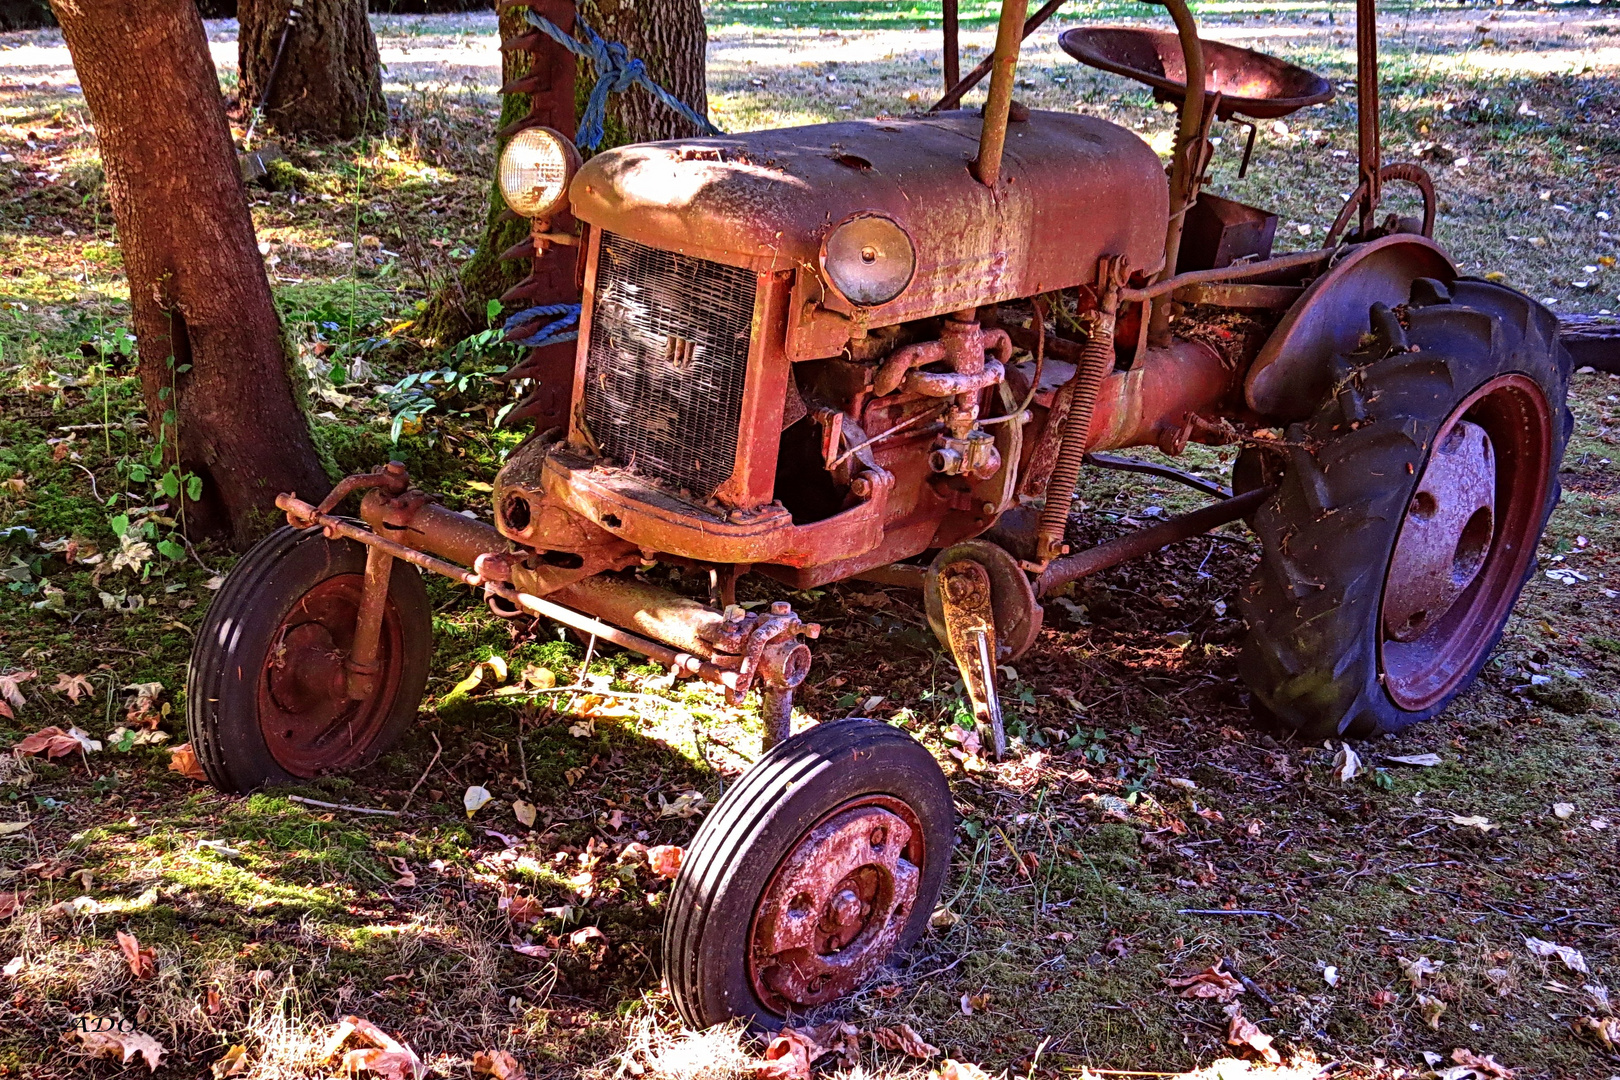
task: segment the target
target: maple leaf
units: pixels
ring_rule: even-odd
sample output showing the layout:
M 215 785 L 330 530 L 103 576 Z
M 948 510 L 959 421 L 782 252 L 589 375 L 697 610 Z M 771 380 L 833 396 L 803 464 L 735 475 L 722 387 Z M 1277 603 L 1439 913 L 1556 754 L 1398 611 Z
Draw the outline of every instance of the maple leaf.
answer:
M 1263 1033 L 1256 1024 L 1246 1018 L 1239 1012 L 1233 1012 L 1230 1021 L 1226 1040 L 1229 1045 L 1246 1048 L 1255 1051 L 1266 1061 L 1273 1064 L 1280 1064 L 1281 1057 L 1272 1045 L 1275 1037 Z
M 18 742 L 12 749 L 16 755 L 33 755 L 42 753 L 49 759 L 63 757 L 75 752 L 101 749 L 100 743 L 85 736 L 75 728 L 65 731 L 54 725 L 44 728 Z
M 481 1051 L 474 1054 L 472 1065 L 475 1073 L 487 1074 L 497 1080 L 526 1080 L 526 1075 L 521 1065 L 507 1051 L 497 1051 L 489 1052 Z
M 9 719 L 15 719 L 14 708 L 22 708 L 27 702 L 19 688 L 21 683 L 37 677 L 37 671 L 29 670 L 0 675 L 0 714 Z
M 674 845 L 659 845 L 648 849 L 647 854 L 649 865 L 653 872 L 664 878 L 673 879 L 678 875 L 684 855 L 684 849 Z
M 1211 998 L 1223 1003 L 1229 1002 L 1244 992 L 1244 986 L 1237 978 L 1222 970 L 1219 962 L 1209 968 L 1187 977 L 1166 979 L 1166 985 L 1175 988 L 1182 988 L 1181 996 L 1187 998 Z
M 72 675 L 65 673 L 58 673 L 56 684 L 52 688 L 55 692 L 67 694 L 71 703 L 77 704 L 82 696 L 94 697 L 94 689 L 88 677 L 84 675 Z
M 166 1052 L 165 1048 L 152 1037 L 138 1031 L 123 1032 L 117 1031 L 92 1031 L 72 1029 L 63 1038 L 64 1042 L 78 1041 L 81 1052 L 92 1058 L 111 1058 L 126 1064 L 138 1054 L 143 1057 L 151 1072 L 155 1072 Z

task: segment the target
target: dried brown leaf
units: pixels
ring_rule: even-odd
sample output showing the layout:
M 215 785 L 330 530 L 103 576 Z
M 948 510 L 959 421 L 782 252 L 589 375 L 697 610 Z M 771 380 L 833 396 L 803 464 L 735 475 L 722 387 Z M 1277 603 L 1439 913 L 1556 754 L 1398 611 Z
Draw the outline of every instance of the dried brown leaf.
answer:
M 123 954 L 132 973 L 136 979 L 146 979 L 156 974 L 156 955 L 154 950 L 140 945 L 135 935 L 117 930 L 116 937 L 119 949 Z
M 674 845 L 659 845 L 648 849 L 647 854 L 649 865 L 653 872 L 664 878 L 673 879 L 678 875 L 684 855 L 684 848 Z
M 989 1075 L 982 1067 L 974 1063 L 962 1062 L 947 1058 L 937 1074 L 938 1080 L 990 1080 Z
M 55 692 L 67 694 L 71 703 L 77 704 L 82 696 L 94 697 L 94 689 L 88 677 L 82 674 L 76 675 L 65 673 L 59 673 L 56 683 L 52 688 Z
M 190 742 L 171 748 L 169 770 L 196 781 L 207 782 L 208 778 L 197 758 Z
M 122 1032 L 118 1031 L 86 1031 L 75 1028 L 63 1036 L 63 1041 L 70 1043 L 77 1042 L 79 1050 L 87 1057 L 113 1059 L 127 1065 L 137 1054 L 143 1058 L 151 1072 L 156 1072 L 167 1050 L 152 1037 L 139 1031 Z
M 1256 1052 L 1266 1061 L 1272 1064 L 1279 1064 L 1281 1060 L 1280 1055 L 1272 1046 L 1274 1037 L 1261 1031 L 1258 1026 L 1238 1012 L 1234 1012 L 1231 1017 L 1226 1041 L 1230 1045 Z
M 904 1053 L 910 1056 L 925 1060 L 937 1057 L 940 1052 L 937 1048 L 928 1043 L 912 1028 L 906 1024 L 901 1024 L 894 1027 L 878 1028 L 871 1030 L 870 1035 L 874 1042 L 886 1049 Z
M 20 755 L 34 755 L 43 753 L 49 759 L 63 757 L 80 751 L 84 745 L 68 732 L 53 725 L 44 728 L 18 742 L 13 748 L 14 753 Z
M 1479 1055 L 1468 1049 L 1459 1047 L 1453 1050 L 1452 1059 L 1456 1064 L 1472 1069 L 1481 1080 L 1512 1080 L 1515 1072 L 1495 1061 L 1494 1055 Z
M 474 1054 L 472 1065 L 476 1074 L 488 1074 L 496 1080 L 526 1080 L 526 1074 L 521 1066 L 510 1053 L 503 1051 L 486 1052 L 481 1051 Z
M 1166 979 L 1166 985 L 1175 988 L 1181 988 L 1181 996 L 1185 998 L 1201 998 L 1212 999 L 1224 1003 L 1231 1001 L 1244 992 L 1244 986 L 1236 977 L 1222 970 L 1219 962 L 1191 976 Z
M 770 1041 L 755 1069 L 756 1080 L 810 1080 L 812 1062 L 825 1051 L 804 1030 L 784 1029 Z

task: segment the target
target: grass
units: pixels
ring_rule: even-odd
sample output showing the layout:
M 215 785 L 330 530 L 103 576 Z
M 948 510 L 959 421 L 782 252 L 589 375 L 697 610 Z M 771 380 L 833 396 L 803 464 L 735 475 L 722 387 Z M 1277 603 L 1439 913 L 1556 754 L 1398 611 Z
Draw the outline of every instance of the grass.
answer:
M 1620 543 L 1613 476 L 1620 379 L 1579 374 L 1563 501 L 1542 546 L 1543 567 L 1585 576 L 1535 577 L 1480 683 L 1441 720 L 1358 748 L 1368 768 L 1349 785 L 1331 779 L 1331 749 L 1296 744 L 1250 719 L 1235 669 L 1243 629 L 1232 608 L 1255 551 L 1240 525 L 1094 577 L 1047 610 L 1047 629 L 1008 689 L 1014 759 L 969 773 L 950 756 L 943 732 L 962 715 L 956 679 L 907 593 L 857 583 L 788 597 L 828 628 L 799 703 L 806 719 L 870 712 L 916 733 L 947 765 L 962 818 L 942 923 L 905 962 L 847 1003 L 841 1014 L 865 1029 L 906 1022 L 949 1055 L 1022 1077 L 1081 1075 L 1084 1069 L 1190 1070 L 1231 1054 L 1218 1005 L 1178 996 L 1163 981 L 1225 960 L 1255 983 L 1242 1005 L 1295 1063 L 1338 1061 L 1341 1074 L 1390 1076 L 1461 1047 L 1494 1054 L 1524 1077 L 1606 1077 L 1620 1065 L 1568 1028 L 1599 1009 L 1575 973 L 1525 950 L 1530 936 L 1580 948 L 1597 987 L 1615 970 L 1620 820 L 1620 608 L 1606 575 Z M 419 725 L 366 772 L 243 799 L 223 798 L 169 770 L 162 744 L 23 765 L 0 755 L 0 819 L 33 823 L 0 841 L 0 892 L 26 892 L 21 912 L 0 925 L 0 981 L 0 1075 L 49 1078 L 117 1073 L 66 1054 L 57 1039 L 77 1014 L 123 1015 L 169 1048 L 168 1076 L 203 1076 L 231 1045 L 246 1046 L 252 1077 L 329 1076 L 317 1057 L 328 1023 L 355 1012 L 404 1037 L 440 1075 L 465 1076 L 476 1051 L 509 1048 L 533 1076 L 748 1076 L 757 1047 L 735 1031 L 683 1032 L 658 981 L 664 884 L 626 846 L 688 842 L 698 821 L 659 812 L 692 790 L 713 802 L 755 756 L 758 720 L 693 683 L 671 688 L 623 655 L 596 656 L 590 675 L 655 698 L 574 734 L 590 705 L 450 689 L 493 654 L 573 679 L 584 657 L 578 643 L 496 619 L 462 590 L 433 581 L 436 664 Z M 153 485 L 133 468 L 152 444 L 129 369 L 124 286 L 87 116 L 50 33 L 0 37 L 0 105 L 0 236 L 0 609 L 0 672 L 38 671 L 0 744 L 53 723 L 106 739 L 125 719 L 135 683 L 159 681 L 169 744 L 185 738 L 179 715 L 190 636 L 232 555 L 214 548 L 112 571 L 116 515 L 162 527 Z M 252 191 L 254 217 L 322 450 L 335 474 L 398 456 L 452 507 L 489 515 L 485 486 L 522 433 L 491 428 L 495 387 L 449 396 L 391 443 L 388 387 L 447 358 L 410 332 L 416 305 L 472 253 L 483 218 L 494 110 L 492 16 L 378 18 L 396 124 L 348 145 L 292 146 L 275 188 Z M 1388 156 L 1427 159 L 1443 191 L 1439 237 L 1471 273 L 1496 272 L 1566 312 L 1613 309 L 1615 194 L 1616 22 L 1608 8 L 1405 8 L 1384 14 Z M 911 110 L 940 85 L 933 5 L 712 2 L 710 101 L 728 130 Z M 1278 211 L 1285 246 L 1317 239 L 1354 177 L 1353 47 L 1345 4 L 1202 4 L 1208 33 L 1317 67 L 1340 88 L 1337 101 L 1262 129 L 1254 170 L 1240 182 L 1225 129 L 1214 189 Z M 1043 30 L 1020 70 L 1020 100 L 1105 115 L 1165 147 L 1173 118 L 1131 83 L 1077 67 Z M 1198 499 L 1150 480 L 1100 472 L 1082 490 L 1081 539 L 1103 540 Z M 982 59 L 994 33 L 992 5 L 964 3 L 966 60 Z M 123 929 L 157 952 L 157 975 L 134 980 L 112 940 Z M 866 1075 L 922 1075 L 923 1065 L 865 1046 Z M 361 816 L 293 802 L 291 796 L 410 811 L 404 818 Z M 1158 9 L 1120 4 L 1078 9 L 1085 19 L 1151 19 Z M 532 927 L 513 922 L 500 905 L 518 895 L 551 909 Z M 1179 464 L 1223 477 L 1229 456 L 1196 447 Z M 59 674 L 88 675 L 95 693 L 76 702 L 51 688 Z M 475 783 L 497 798 L 469 820 L 460 798 Z M 1445 966 L 1414 987 L 1402 964 L 1422 956 Z M 494 351 L 449 358 L 469 371 L 509 361 Z M 1432 769 L 1389 763 L 1386 757 L 1437 752 Z M 532 831 L 513 817 L 515 798 L 540 808 Z M 1277 917 L 1186 914 L 1221 908 L 1270 911 Z M 1431 1028 L 1418 994 L 1446 1005 Z M 743 600 L 780 598 L 749 578 Z

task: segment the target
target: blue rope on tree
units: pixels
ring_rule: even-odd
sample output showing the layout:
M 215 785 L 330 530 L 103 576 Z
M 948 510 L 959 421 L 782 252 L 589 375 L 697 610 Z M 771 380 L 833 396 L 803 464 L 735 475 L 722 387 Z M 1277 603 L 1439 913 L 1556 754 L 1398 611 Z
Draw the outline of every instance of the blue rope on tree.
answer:
M 610 94 L 624 91 L 637 84 L 644 86 L 652 96 L 668 108 L 687 119 L 707 135 L 723 135 L 722 131 L 654 81 L 650 76 L 642 60 L 630 57 L 624 45 L 604 41 L 585 21 L 576 18 L 576 25 L 586 36 L 582 42 L 544 17 L 531 10 L 526 13 L 530 23 L 573 54 L 591 61 L 597 74 L 597 79 L 578 124 L 576 144 L 593 152 L 604 139 L 607 100 Z
M 535 347 L 577 340 L 578 330 L 565 330 L 571 326 L 576 326 L 581 313 L 581 304 L 554 304 L 533 307 L 518 312 L 508 318 L 502 328 L 509 333 L 520 327 L 547 316 L 560 316 L 531 335 L 520 339 L 512 339 L 511 343 L 527 347 Z

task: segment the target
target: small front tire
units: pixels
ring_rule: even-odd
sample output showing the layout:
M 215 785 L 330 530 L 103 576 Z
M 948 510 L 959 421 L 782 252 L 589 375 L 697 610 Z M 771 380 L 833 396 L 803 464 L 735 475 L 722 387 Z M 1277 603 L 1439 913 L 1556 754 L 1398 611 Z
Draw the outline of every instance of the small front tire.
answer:
M 356 621 L 366 562 L 366 546 L 349 539 L 328 539 L 319 531 L 282 527 L 263 539 L 240 559 L 211 605 L 196 638 L 187 674 L 187 727 L 193 749 L 211 783 L 221 791 L 236 794 L 365 766 L 393 744 L 414 720 L 426 683 L 431 652 L 431 610 L 420 572 L 400 559 L 393 563 L 382 629 L 374 691 L 361 701 L 348 696 L 345 664 Z
M 819 725 L 779 744 L 738 780 L 712 811 L 684 857 L 665 919 L 663 968 L 666 982 L 683 1020 L 696 1029 L 736 1019 L 774 1031 L 792 1014 L 802 1014 L 851 992 L 923 934 L 945 882 L 955 817 L 949 788 L 934 757 L 908 734 L 879 721 L 853 719 Z

